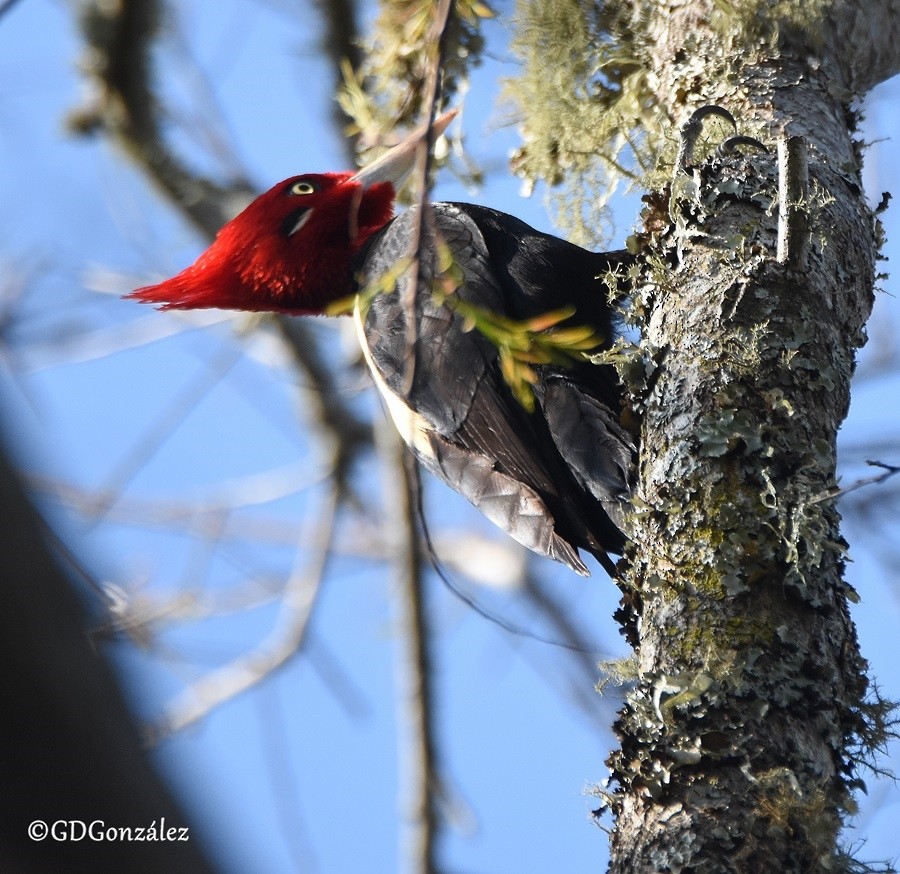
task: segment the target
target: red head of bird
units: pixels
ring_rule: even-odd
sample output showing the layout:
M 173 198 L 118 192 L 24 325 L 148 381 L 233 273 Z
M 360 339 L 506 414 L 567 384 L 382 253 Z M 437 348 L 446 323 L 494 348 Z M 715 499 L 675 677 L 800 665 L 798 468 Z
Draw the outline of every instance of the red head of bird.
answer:
M 220 230 L 211 246 L 189 267 L 163 283 L 138 289 L 127 297 L 162 305 L 162 309 L 218 308 L 310 314 L 321 313 L 329 303 L 352 293 L 351 259 L 360 247 L 392 218 L 395 189 L 413 166 L 417 149 L 426 137 L 427 129 L 419 129 L 371 165 L 358 172 L 309 174 L 288 178 L 265 192 Z M 431 129 L 438 136 L 458 112 L 451 110 L 437 119 Z

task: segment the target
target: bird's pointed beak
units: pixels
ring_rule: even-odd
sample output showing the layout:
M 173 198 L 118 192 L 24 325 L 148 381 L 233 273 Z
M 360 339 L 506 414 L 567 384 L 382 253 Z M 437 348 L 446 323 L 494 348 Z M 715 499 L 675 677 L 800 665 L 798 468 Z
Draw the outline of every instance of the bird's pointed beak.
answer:
M 414 166 L 418 147 L 428 137 L 428 127 L 425 125 L 415 130 L 401 142 L 386 153 L 360 170 L 352 177 L 352 181 L 360 182 L 364 188 L 380 182 L 391 182 L 395 190 L 398 190 L 402 182 Z M 431 127 L 434 138 L 440 136 L 459 113 L 458 108 L 452 108 L 436 118 Z

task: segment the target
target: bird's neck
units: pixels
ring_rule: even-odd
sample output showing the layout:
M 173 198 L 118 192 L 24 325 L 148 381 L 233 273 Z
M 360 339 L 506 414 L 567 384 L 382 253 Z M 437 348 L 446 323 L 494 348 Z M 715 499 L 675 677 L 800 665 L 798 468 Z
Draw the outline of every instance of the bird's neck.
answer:
M 383 221 L 377 225 L 367 225 L 347 230 L 332 228 L 320 234 L 314 233 L 307 238 L 308 248 L 315 257 L 286 255 L 275 257 L 261 248 L 255 250 L 245 269 L 236 279 L 239 284 L 250 289 L 250 293 L 240 292 L 242 300 L 252 302 L 252 308 L 261 311 L 273 311 L 296 315 L 313 315 L 325 313 L 333 303 L 350 297 L 358 291 L 357 271 L 368 243 L 387 222 Z

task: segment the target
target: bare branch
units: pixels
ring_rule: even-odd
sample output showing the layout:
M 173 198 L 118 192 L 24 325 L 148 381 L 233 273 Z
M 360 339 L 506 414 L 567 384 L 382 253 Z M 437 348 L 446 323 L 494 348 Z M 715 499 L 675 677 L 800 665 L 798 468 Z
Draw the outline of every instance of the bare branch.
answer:
M 593 688 L 598 679 L 597 660 L 599 656 L 607 660 L 610 656 L 588 638 L 573 617 L 570 610 L 561 604 L 554 598 L 549 588 L 543 585 L 533 573 L 527 572 L 524 579 L 525 590 L 529 599 L 544 620 L 549 622 L 555 633 L 559 635 L 561 647 L 569 650 L 583 673 L 586 687 Z
M 94 509 L 95 518 L 100 518 L 118 498 L 122 491 L 133 478 L 154 455 L 182 421 L 194 410 L 201 399 L 206 396 L 237 362 L 242 354 L 242 349 L 229 346 L 220 352 L 204 371 L 184 388 L 182 392 L 175 396 L 162 413 L 146 430 L 114 468 L 101 492 L 106 496 L 104 503 Z
M 336 94 L 343 85 L 344 77 L 342 65 L 344 61 L 348 62 L 352 70 L 356 71 L 360 66 L 362 56 L 359 46 L 359 36 L 356 17 L 356 5 L 354 0 L 314 0 L 324 20 L 326 31 L 323 40 L 323 46 L 332 64 L 334 87 Z M 339 102 L 334 102 L 332 110 L 332 120 L 336 130 L 340 130 L 347 122 L 347 117 L 341 108 Z M 345 142 L 347 156 L 351 165 L 355 160 L 355 139 L 347 138 Z
M 858 480 L 846 488 L 837 488 L 819 496 L 809 503 L 813 504 L 828 500 L 835 500 L 843 496 L 868 486 L 882 483 L 900 473 L 900 467 L 873 460 L 867 460 L 866 464 L 872 467 L 882 468 L 884 472 L 880 474 Z
M 293 358 L 307 378 L 307 387 L 305 391 L 305 410 L 319 439 L 331 445 L 333 469 L 343 491 L 350 467 L 359 450 L 372 443 L 371 425 L 358 417 L 348 405 L 335 384 L 332 369 L 327 366 L 309 328 L 297 318 L 275 317 L 275 324 L 281 337 L 290 351 Z
M 61 504 L 91 519 L 95 519 L 99 507 L 106 521 L 173 531 L 206 539 L 251 541 L 273 545 L 289 545 L 297 543 L 297 525 L 271 516 L 254 516 L 237 522 L 231 518 L 226 526 L 219 520 L 244 506 L 254 506 L 296 493 L 326 479 L 324 475 L 314 480 L 302 480 L 295 477 L 286 479 L 279 495 L 275 488 L 265 497 L 241 499 L 236 492 L 234 504 L 228 505 L 226 493 L 212 495 L 194 501 L 169 497 L 160 499 L 112 494 L 107 491 L 90 491 L 56 478 L 31 476 L 28 485 L 50 495 Z
M 281 837 L 290 852 L 293 870 L 306 871 L 317 869 L 313 841 L 301 812 L 302 810 L 299 775 L 292 760 L 290 733 L 287 729 L 288 715 L 282 706 L 278 686 L 269 686 L 265 694 L 256 697 L 259 728 L 265 765 L 276 801 L 274 807 Z
M 157 0 L 124 0 L 116 5 L 94 0 L 83 5 L 80 25 L 87 47 L 83 69 L 94 90 L 91 102 L 70 117 L 70 127 L 83 134 L 102 132 L 121 147 L 208 240 L 257 192 L 242 174 L 224 186 L 193 172 L 181 161 L 164 137 L 160 121 L 163 114 L 158 94 L 154 91 L 149 52 L 164 5 Z M 361 444 L 369 440 L 367 429 L 352 413 L 338 393 L 327 369 L 322 364 L 314 333 L 298 320 L 276 317 L 281 334 L 312 389 L 308 396 L 321 398 L 313 413 L 321 432 L 337 442 L 338 472 L 342 475 Z
M 417 149 L 414 182 L 419 207 L 412 224 L 410 240 L 410 253 L 412 257 L 409 279 L 403 292 L 403 305 L 406 312 L 407 354 L 404 363 L 404 395 L 412 386 L 415 374 L 415 346 L 417 339 L 417 326 L 415 297 L 419 292 L 420 263 L 423 253 L 422 245 L 424 224 L 430 217 L 428 200 L 430 193 L 429 176 L 434 138 L 433 129 L 440 92 L 440 73 L 445 39 L 452 15 L 452 0 L 440 0 L 431 29 L 430 40 L 435 45 L 434 54 L 428 66 L 424 93 L 427 130 Z
M 221 704 L 251 689 L 284 664 L 300 650 L 330 555 L 339 496 L 337 488 L 330 488 L 327 493 L 319 515 L 320 523 L 311 544 L 311 556 L 308 567 L 296 566 L 288 579 L 275 628 L 260 646 L 203 677 L 181 693 L 167 708 L 162 718 L 146 730 L 149 742 L 154 743 L 201 720 Z
M 235 320 L 233 314 L 212 310 L 198 310 L 178 314 L 175 318 L 168 317 L 160 318 L 158 314 L 135 320 L 126 324 L 118 324 L 85 331 L 70 330 L 64 335 L 50 335 L 27 343 L 23 350 L 23 360 L 19 369 L 25 373 L 33 373 L 60 366 L 69 366 L 99 360 L 123 352 L 147 346 L 157 341 L 176 336 L 188 330 L 209 327 Z
M 136 163 L 144 168 L 148 176 L 208 239 L 255 194 L 253 187 L 246 178 L 237 178 L 224 186 L 193 172 L 170 149 L 164 139 L 160 124 L 161 109 L 158 95 L 154 93 L 150 68 L 150 49 L 163 13 L 163 5 L 157 0 L 127 0 L 113 4 L 96 0 L 81 6 L 80 27 L 87 46 L 81 67 L 93 90 L 90 102 L 70 115 L 69 128 L 80 134 L 103 133 L 120 146 Z
M 407 751 L 409 773 L 406 779 L 407 807 L 410 824 L 408 855 L 410 868 L 420 874 L 429 874 L 436 870 L 436 847 L 439 829 L 436 802 L 438 786 L 437 745 L 431 688 L 432 672 L 427 618 L 423 597 L 423 556 L 416 523 L 419 483 L 415 462 L 392 425 L 383 421 L 377 432 L 379 450 L 386 464 L 385 502 L 388 510 L 386 516 L 396 534 L 394 569 L 398 591 L 396 602 L 401 612 L 402 638 L 406 645 L 398 660 L 398 672 L 401 678 L 407 737 L 401 748 Z M 426 135 L 418 146 L 414 176 L 419 203 L 410 243 L 411 265 L 402 303 L 407 313 L 407 351 L 403 379 L 411 387 L 415 371 L 415 347 L 417 339 L 416 296 L 419 292 L 419 278 L 423 231 L 430 191 L 429 174 L 434 137 L 433 129 L 440 92 L 440 76 L 445 39 L 452 12 L 452 0 L 439 0 L 429 36 L 435 47 L 432 56 L 427 59 L 424 112 L 427 124 Z
M 399 747 L 406 757 L 406 774 L 400 778 L 406 797 L 404 803 L 409 829 L 407 854 L 410 870 L 422 874 L 431 874 L 436 870 L 435 851 L 439 825 L 435 797 L 439 782 L 431 679 L 433 675 L 429 645 L 430 636 L 423 594 L 423 557 L 416 524 L 417 484 L 414 461 L 391 423 L 383 420 L 376 429 L 376 444 L 383 463 L 385 518 L 389 527 L 385 534 L 392 546 L 396 596 L 394 600 L 399 612 L 401 645 L 398 649 L 397 670 L 402 713 L 400 723 L 405 730 Z

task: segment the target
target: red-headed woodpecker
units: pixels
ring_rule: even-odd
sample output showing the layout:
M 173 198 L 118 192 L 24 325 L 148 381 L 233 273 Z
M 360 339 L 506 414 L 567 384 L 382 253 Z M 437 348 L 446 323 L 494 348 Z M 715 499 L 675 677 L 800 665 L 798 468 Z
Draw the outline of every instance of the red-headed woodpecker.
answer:
M 588 573 L 577 549 L 590 551 L 610 574 L 615 568 L 607 553 L 623 550 L 622 503 L 629 492 L 635 450 L 630 436 L 620 427 L 621 389 L 614 368 L 580 358 L 538 357 L 526 365 L 532 402 L 525 405 L 510 383 L 496 337 L 473 326 L 473 312 L 507 325 L 537 324 L 549 312 L 568 314 L 562 326 L 587 326 L 605 349 L 614 339 L 614 324 L 603 276 L 630 260 L 626 252 L 593 253 L 532 228 L 512 216 L 468 203 L 434 203 L 421 221 L 415 208 L 393 218 L 395 188 L 411 168 L 425 131 L 418 131 L 377 161 L 356 173 L 304 174 L 278 183 L 222 228 L 213 244 L 189 267 L 166 282 L 136 290 L 130 297 L 170 308 L 213 307 L 303 315 L 322 313 L 335 301 L 358 293 L 355 317 L 365 359 L 401 435 L 424 466 L 480 509 L 488 518 L 529 549 L 562 562 L 580 574 Z M 432 128 L 436 136 L 446 128 L 455 112 L 440 117 Z M 418 238 L 418 269 L 399 269 L 412 255 Z M 408 288 L 416 276 L 415 294 Z

